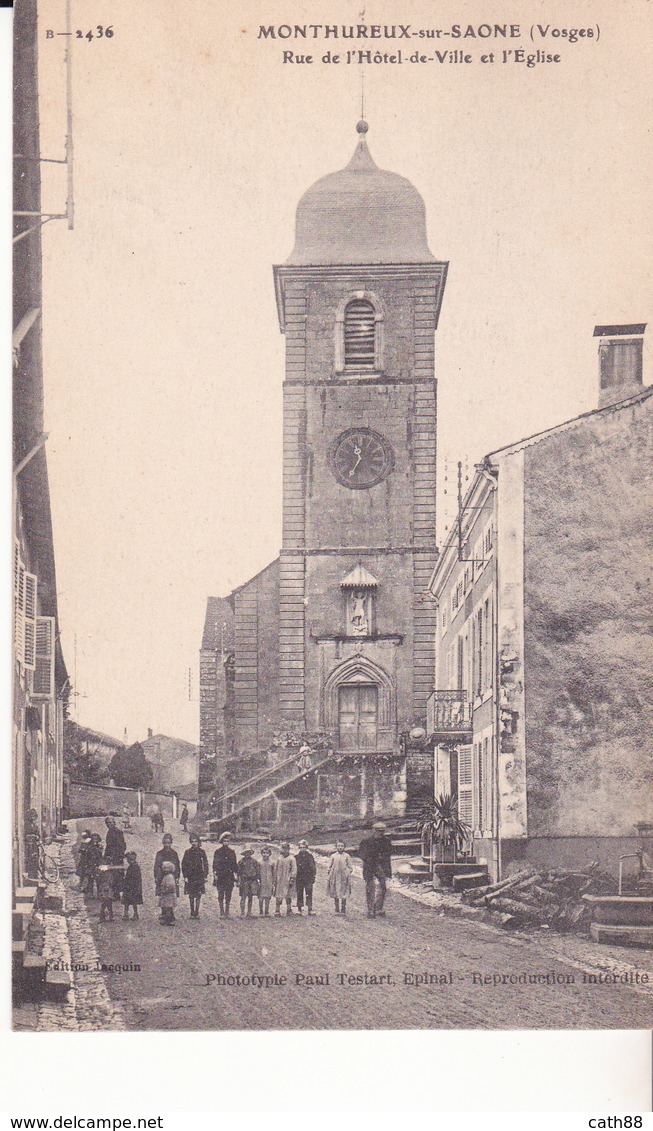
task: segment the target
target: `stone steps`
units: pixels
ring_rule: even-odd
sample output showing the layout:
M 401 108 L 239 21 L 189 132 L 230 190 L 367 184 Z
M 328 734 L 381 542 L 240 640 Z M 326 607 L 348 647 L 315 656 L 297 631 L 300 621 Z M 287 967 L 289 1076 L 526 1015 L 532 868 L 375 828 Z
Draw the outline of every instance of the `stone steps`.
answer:
M 592 923 L 590 927 L 590 935 L 596 942 L 607 944 L 653 948 L 653 926 L 604 924 Z
M 489 883 L 489 874 L 486 868 L 471 872 L 466 872 L 462 874 L 453 876 L 452 883 L 452 888 L 454 892 L 462 892 L 471 889 L 484 886 Z

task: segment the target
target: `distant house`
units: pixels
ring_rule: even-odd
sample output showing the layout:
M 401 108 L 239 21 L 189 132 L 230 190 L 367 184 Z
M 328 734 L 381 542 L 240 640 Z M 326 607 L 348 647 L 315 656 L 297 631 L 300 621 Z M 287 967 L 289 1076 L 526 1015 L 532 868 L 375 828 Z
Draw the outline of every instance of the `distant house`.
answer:
M 479 465 L 457 523 L 445 544 L 429 585 L 437 606 L 435 690 L 429 701 L 427 728 L 435 749 L 435 793 L 457 792 L 460 814 L 472 829 L 475 851 L 487 857 L 493 875 L 527 860 L 543 867 L 596 861 L 613 870 L 619 855 L 633 846 L 637 823 L 653 822 L 653 594 L 651 574 L 653 535 L 653 388 L 642 388 L 642 326 L 599 327 L 601 370 L 600 408 L 487 455 Z
M 161 734 L 153 734 L 152 730 L 148 728 L 148 737 L 140 742 L 146 759 L 154 771 L 154 776 L 149 789 L 153 792 L 175 792 L 185 799 L 190 800 L 197 797 L 199 774 L 199 747 L 184 740 Z
M 115 754 L 123 752 L 126 748 L 123 741 L 88 727 L 82 726 L 72 720 L 66 720 L 64 732 L 66 747 L 72 747 L 90 759 L 96 760 L 100 769 L 97 779 L 101 780 L 108 777 L 108 767 Z M 75 775 L 71 772 L 70 776 L 73 780 Z

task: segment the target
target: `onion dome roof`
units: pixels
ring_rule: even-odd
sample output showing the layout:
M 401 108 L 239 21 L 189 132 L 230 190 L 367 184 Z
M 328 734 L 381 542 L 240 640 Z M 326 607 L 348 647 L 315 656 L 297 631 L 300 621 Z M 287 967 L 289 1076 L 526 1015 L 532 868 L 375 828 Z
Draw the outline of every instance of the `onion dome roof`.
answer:
M 362 119 L 357 126 L 359 140 L 351 160 L 344 169 L 321 178 L 300 199 L 296 214 L 295 246 L 287 265 L 312 265 L 404 263 L 423 263 L 435 260 L 427 245 L 425 206 L 421 195 L 407 179 L 389 171 L 378 168 L 371 155 L 365 137 L 369 126 Z

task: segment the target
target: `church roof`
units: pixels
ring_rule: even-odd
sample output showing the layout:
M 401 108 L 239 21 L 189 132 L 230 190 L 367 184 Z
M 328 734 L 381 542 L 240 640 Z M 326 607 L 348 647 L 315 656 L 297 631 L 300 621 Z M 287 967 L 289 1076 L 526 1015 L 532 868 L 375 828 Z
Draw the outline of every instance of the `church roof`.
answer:
M 343 580 L 340 584 L 342 588 L 372 588 L 377 587 L 378 583 L 377 579 L 359 562 L 354 568 Z
M 300 199 L 296 214 L 295 248 L 286 262 L 290 265 L 422 263 L 435 261 L 427 245 L 425 206 L 419 192 L 407 179 L 392 172 L 378 168 L 371 155 L 365 137 L 369 126 L 362 119 L 357 126 L 359 140 L 351 160 L 344 169 L 321 178 Z

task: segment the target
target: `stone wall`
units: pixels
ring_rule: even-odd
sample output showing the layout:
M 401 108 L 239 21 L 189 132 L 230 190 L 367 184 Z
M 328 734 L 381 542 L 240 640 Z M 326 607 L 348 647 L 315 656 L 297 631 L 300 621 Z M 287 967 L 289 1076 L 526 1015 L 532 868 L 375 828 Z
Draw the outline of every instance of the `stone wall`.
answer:
M 158 804 L 164 816 L 172 817 L 173 798 L 169 795 L 131 789 L 124 787 L 114 787 L 70 782 L 68 788 L 69 811 L 67 815 L 70 819 L 78 817 L 107 815 L 113 812 L 121 813 L 126 804 L 134 816 L 146 814 L 148 807 L 154 803 Z
M 651 560 L 653 536 L 653 396 L 630 406 L 592 415 L 575 426 L 544 439 L 525 451 L 525 673 L 528 818 L 528 836 L 629 837 L 636 821 L 653 820 L 653 594 Z
M 235 755 L 248 755 L 268 745 L 279 721 L 279 565 L 278 559 L 235 593 L 235 630 L 236 652 L 235 683 Z

